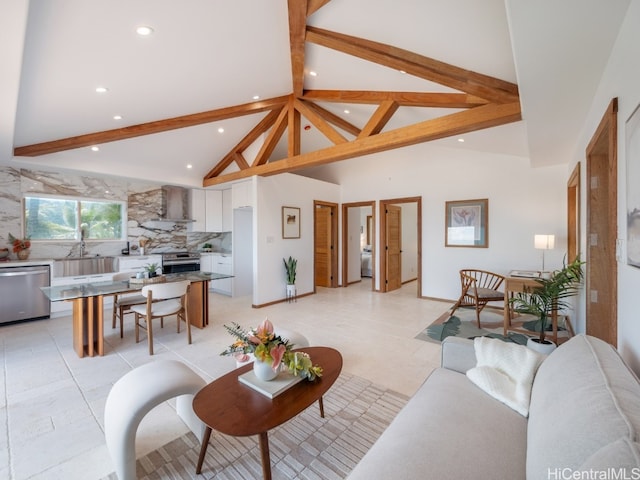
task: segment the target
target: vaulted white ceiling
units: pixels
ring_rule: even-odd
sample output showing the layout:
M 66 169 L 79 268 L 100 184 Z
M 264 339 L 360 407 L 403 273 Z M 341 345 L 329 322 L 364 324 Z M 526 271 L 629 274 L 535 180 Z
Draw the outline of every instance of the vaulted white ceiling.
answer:
M 266 100 L 293 92 L 287 0 L 174 1 L 170 0 L 111 0 L 105 3 L 82 0 L 12 0 L 0 17 L 0 60 L 6 68 L 0 95 L 0 163 L 16 166 L 72 169 L 187 185 L 201 185 L 203 176 L 265 115 L 260 113 L 99 145 L 99 152 L 80 148 L 34 157 L 12 157 L 13 148 L 253 102 L 254 94 Z M 567 162 L 626 10 L 630 0 L 538 0 L 434 0 L 332 0 L 307 19 L 309 25 L 387 44 L 519 85 L 523 121 L 466 134 L 464 145 L 452 137 L 435 141 L 448 146 L 530 157 L 534 166 Z M 416 77 L 313 44 L 306 43 L 304 89 L 381 90 L 427 92 L 453 91 Z M 327 104 L 325 108 L 362 128 L 375 106 Z M 434 112 L 402 106 L 386 128 L 394 128 L 433 117 Z M 327 140 L 313 127 L 302 132 L 302 150 L 324 147 Z M 151 25 L 155 33 L 143 39 L 135 34 L 136 26 Z M 286 156 L 286 149 L 280 145 L 274 155 Z M 95 93 L 97 86 L 107 86 L 108 93 Z

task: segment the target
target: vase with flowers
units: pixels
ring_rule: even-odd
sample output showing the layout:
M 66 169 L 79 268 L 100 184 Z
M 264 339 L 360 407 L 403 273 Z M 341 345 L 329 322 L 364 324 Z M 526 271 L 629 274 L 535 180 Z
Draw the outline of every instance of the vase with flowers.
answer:
M 276 334 L 273 324 L 266 318 L 257 328 L 246 330 L 234 321 L 230 326 L 224 325 L 225 329 L 236 339 L 233 344 L 223 351 L 220 355 L 227 356 L 234 356 L 240 362 L 249 360 L 252 353 L 254 357 L 254 372 L 258 378 L 264 381 L 274 380 L 283 365 L 292 374 L 311 381 L 322 376 L 322 367 L 313 364 L 309 355 L 303 352 L 292 352 L 293 345 L 288 340 Z
M 31 243 L 29 238 L 20 239 L 15 237 L 9 232 L 8 238 L 14 252 L 20 260 L 26 260 L 30 253 L 30 249 Z

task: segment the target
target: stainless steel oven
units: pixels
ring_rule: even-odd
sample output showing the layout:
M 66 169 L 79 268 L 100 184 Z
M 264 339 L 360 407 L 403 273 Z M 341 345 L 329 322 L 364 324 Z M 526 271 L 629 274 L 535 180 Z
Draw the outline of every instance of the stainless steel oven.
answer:
M 162 270 L 164 274 L 178 273 L 196 271 L 200 271 L 200 257 L 199 253 L 189 252 L 166 252 L 162 254 Z

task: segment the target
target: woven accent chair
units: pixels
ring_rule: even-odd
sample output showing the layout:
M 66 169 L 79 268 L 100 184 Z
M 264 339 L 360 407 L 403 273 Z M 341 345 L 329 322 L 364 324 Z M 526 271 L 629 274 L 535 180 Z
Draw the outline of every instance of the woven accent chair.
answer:
M 481 328 L 480 318 L 480 314 L 488 302 L 497 301 L 504 302 L 504 293 L 498 289 L 502 284 L 505 278 L 504 276 L 488 271 L 473 269 L 465 269 L 460 270 L 461 290 L 461 295 L 450 311 L 450 316 L 453 316 L 455 311 L 460 307 L 474 306 L 475 308 L 478 328 Z

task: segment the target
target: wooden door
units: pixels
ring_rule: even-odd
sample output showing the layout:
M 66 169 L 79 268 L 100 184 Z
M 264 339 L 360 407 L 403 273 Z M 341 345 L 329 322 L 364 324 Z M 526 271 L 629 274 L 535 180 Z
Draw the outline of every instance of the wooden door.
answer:
M 331 208 L 323 205 L 316 205 L 315 212 L 315 285 L 325 287 L 332 287 L 331 255 L 332 249 L 332 234 L 331 230 L 332 224 Z
M 386 291 L 391 291 L 400 288 L 402 284 L 402 273 L 401 268 L 402 264 L 402 260 L 401 256 L 402 252 L 401 248 L 402 242 L 401 234 L 402 230 L 401 216 L 402 208 L 394 205 L 387 205 L 385 213 L 386 217 L 385 247 L 386 265 Z
M 587 149 L 587 227 L 586 292 L 586 333 L 599 338 L 617 347 L 617 265 L 615 256 L 617 224 L 617 99 L 613 99 Z

